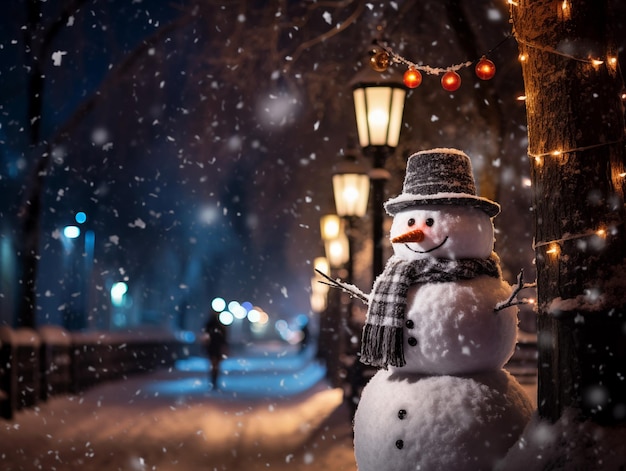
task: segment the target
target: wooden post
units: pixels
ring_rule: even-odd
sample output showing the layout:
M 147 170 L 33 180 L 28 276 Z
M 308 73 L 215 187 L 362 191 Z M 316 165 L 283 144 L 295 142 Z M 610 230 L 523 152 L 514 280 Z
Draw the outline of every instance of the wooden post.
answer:
M 584 417 L 600 422 L 617 423 L 626 421 L 626 324 L 624 314 L 626 303 L 626 250 L 624 196 L 625 185 L 624 112 L 621 96 L 623 84 L 609 31 L 610 16 L 606 0 L 518 0 L 511 5 L 514 33 L 518 42 L 525 85 L 530 160 L 535 214 L 535 251 L 537 268 L 539 375 L 538 402 L 540 416 L 555 421 L 568 406 L 579 409 Z

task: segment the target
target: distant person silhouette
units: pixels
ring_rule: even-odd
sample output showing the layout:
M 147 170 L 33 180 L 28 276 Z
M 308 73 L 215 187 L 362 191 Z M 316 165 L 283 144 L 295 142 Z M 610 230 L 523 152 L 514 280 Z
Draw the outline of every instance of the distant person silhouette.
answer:
M 227 329 L 225 325 L 220 322 L 217 313 L 211 312 L 204 329 L 207 336 L 205 347 L 210 363 L 209 379 L 210 379 L 213 389 L 219 389 L 218 379 L 221 362 L 228 352 L 228 346 Z

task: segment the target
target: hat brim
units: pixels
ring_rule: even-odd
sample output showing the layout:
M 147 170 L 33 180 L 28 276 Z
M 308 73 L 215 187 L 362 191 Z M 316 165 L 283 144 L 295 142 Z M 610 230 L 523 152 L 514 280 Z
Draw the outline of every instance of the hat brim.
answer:
M 384 205 L 386 212 L 392 217 L 402 210 L 417 206 L 448 205 L 469 206 L 474 207 L 483 211 L 490 217 L 494 217 L 500 213 L 500 205 L 486 198 L 468 194 L 456 193 L 439 193 L 431 195 L 423 195 L 409 194 L 405 193 L 398 196 L 387 201 Z

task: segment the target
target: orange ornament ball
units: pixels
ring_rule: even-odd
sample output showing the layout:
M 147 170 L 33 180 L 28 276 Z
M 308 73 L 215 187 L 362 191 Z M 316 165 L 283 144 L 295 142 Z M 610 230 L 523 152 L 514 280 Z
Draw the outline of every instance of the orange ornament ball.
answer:
M 376 51 L 370 59 L 370 65 L 375 71 L 380 72 L 385 72 L 388 68 L 390 64 L 390 58 L 388 53 L 384 51 Z
M 460 87 L 461 83 L 461 78 L 459 74 L 453 71 L 448 71 L 442 76 L 441 83 L 442 87 L 447 91 L 456 91 Z
M 475 72 L 478 77 L 482 80 L 490 80 L 495 75 L 496 69 L 495 64 L 490 60 L 484 57 L 480 59 L 475 68 Z
M 411 66 L 404 74 L 403 79 L 403 83 L 409 88 L 415 88 L 419 86 L 422 82 L 422 77 L 421 73 L 417 70 Z

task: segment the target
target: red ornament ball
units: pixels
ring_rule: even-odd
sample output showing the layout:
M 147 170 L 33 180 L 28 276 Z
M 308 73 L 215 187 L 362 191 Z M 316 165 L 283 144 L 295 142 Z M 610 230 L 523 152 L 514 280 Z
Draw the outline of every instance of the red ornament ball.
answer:
M 403 83 L 409 88 L 415 88 L 419 86 L 422 82 L 422 77 L 421 73 L 417 70 L 411 66 L 404 74 L 403 79 Z
M 482 80 L 490 80 L 495 75 L 496 69 L 495 64 L 490 60 L 484 57 L 482 57 L 477 64 L 475 68 L 475 72 L 478 77 Z
M 461 78 L 459 74 L 453 71 L 447 71 L 443 76 L 441 80 L 441 84 L 444 89 L 451 92 L 456 90 L 460 87 L 461 83 Z

